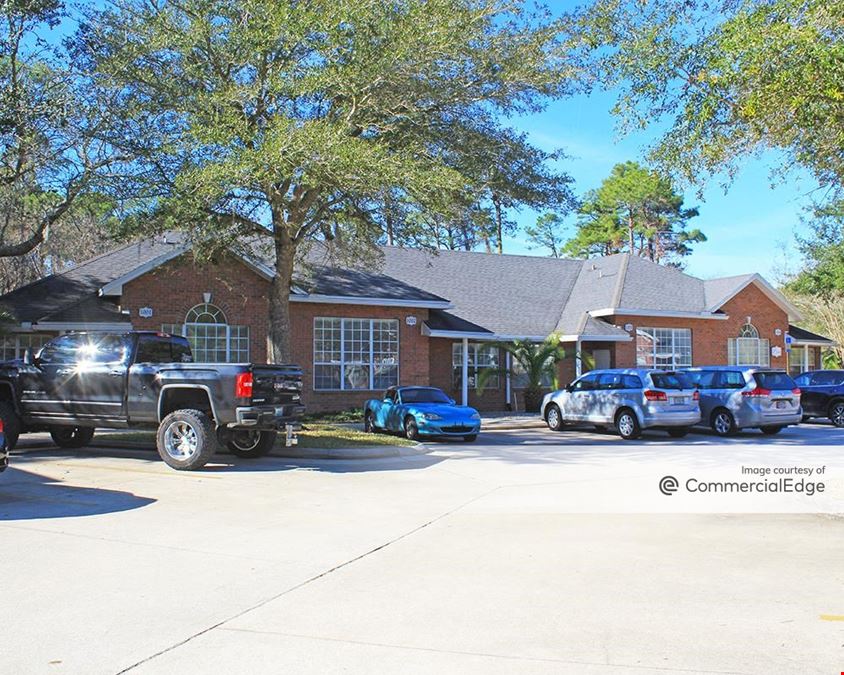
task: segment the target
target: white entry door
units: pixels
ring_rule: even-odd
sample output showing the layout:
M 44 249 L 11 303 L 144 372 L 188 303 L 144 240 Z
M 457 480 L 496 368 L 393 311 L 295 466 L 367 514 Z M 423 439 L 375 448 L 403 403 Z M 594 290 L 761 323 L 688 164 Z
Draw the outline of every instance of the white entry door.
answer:
M 592 351 L 592 353 L 595 365 L 595 369 L 609 369 L 611 366 L 611 351 L 608 349 L 597 349 Z

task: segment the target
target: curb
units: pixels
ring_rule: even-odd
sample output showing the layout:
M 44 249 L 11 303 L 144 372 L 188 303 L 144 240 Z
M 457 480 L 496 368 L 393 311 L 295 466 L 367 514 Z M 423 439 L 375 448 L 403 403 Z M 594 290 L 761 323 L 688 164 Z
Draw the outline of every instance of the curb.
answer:
M 433 449 L 421 444 L 412 447 L 402 446 L 380 445 L 354 448 L 337 448 L 331 449 L 309 448 L 300 448 L 293 446 L 286 448 L 273 449 L 266 457 L 294 459 L 337 459 L 352 460 L 424 455 L 430 453 Z M 155 448 L 141 443 L 116 441 L 100 442 L 94 441 L 87 447 L 101 449 L 115 449 L 146 450 L 157 454 Z M 232 455 L 222 448 L 219 454 Z M 48 445 L 43 448 L 34 447 L 31 449 L 42 449 L 55 447 Z

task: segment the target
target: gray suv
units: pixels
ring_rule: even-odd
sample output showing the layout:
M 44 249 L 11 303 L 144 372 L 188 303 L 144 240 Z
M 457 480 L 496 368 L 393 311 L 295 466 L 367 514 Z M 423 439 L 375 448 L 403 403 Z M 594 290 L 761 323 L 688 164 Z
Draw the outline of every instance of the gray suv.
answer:
M 684 371 L 694 383 L 700 394 L 700 404 L 703 424 L 709 426 L 720 436 L 728 436 L 743 428 L 759 428 L 763 433 L 771 435 L 777 433 L 786 426 L 801 422 L 802 415 L 800 390 L 792 378 L 784 371 L 760 367 L 716 366 L 688 368 Z
M 567 423 L 591 423 L 600 429 L 613 424 L 623 439 L 636 439 L 644 428 L 663 428 L 673 437 L 684 437 L 691 427 L 700 421 L 698 394 L 691 382 L 682 373 L 642 369 L 593 370 L 575 381 L 564 389 L 550 393 L 544 397 L 541 408 L 542 415 L 550 429 L 560 432 Z

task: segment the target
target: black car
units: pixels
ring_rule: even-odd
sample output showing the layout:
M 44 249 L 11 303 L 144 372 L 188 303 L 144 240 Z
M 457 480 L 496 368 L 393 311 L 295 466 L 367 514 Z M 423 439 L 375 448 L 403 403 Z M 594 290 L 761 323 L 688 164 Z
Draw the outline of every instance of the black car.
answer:
M 803 420 L 816 417 L 828 417 L 835 426 L 844 428 L 844 370 L 818 370 L 804 373 L 796 377 L 795 381 L 802 393 L 801 400 L 804 415 Z

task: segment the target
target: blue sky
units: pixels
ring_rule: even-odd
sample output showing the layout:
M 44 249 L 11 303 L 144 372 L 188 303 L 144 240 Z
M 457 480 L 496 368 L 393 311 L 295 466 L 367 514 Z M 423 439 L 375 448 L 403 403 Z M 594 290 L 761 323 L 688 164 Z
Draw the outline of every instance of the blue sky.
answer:
M 757 158 L 748 158 L 734 180 L 724 192 L 723 180 L 716 177 L 705 187 L 702 200 L 698 198 L 696 189 L 685 190 L 686 206 L 699 206 L 700 216 L 692 220 L 690 226 L 699 228 L 708 236 L 708 241 L 697 245 L 687 262 L 687 272 L 703 278 L 758 272 L 775 281 L 785 262 L 793 269 L 800 262 L 795 247 L 795 233 L 801 229 L 800 215 L 810 203 L 808 193 L 817 185 L 805 172 L 793 172 L 785 181 L 772 185 L 770 170 L 776 163 L 776 157 L 769 153 Z M 570 156 L 557 165 L 575 179 L 574 189 L 578 195 L 598 186 L 616 163 L 628 160 L 643 160 L 647 146 L 660 134 L 659 125 L 621 138 L 616 132 L 616 120 L 609 112 L 616 98 L 608 91 L 553 102 L 543 113 L 509 121 L 516 127 L 528 133 L 533 143 L 546 150 L 561 148 Z M 520 234 L 505 240 L 505 252 L 515 253 L 542 254 L 539 250 L 530 249 L 524 237 Z M 516 218 L 521 225 L 533 224 L 537 213 L 523 210 Z M 568 232 L 573 232 L 575 217 L 571 215 L 567 218 Z

